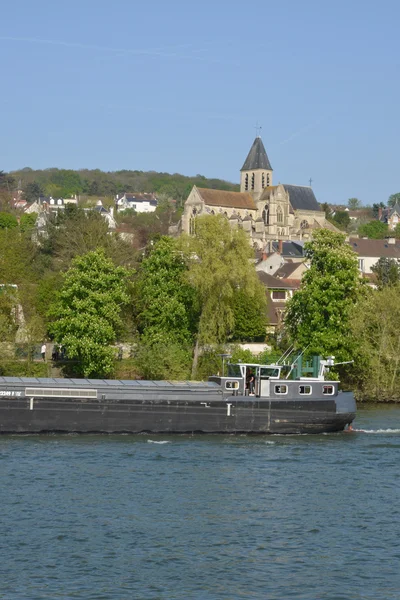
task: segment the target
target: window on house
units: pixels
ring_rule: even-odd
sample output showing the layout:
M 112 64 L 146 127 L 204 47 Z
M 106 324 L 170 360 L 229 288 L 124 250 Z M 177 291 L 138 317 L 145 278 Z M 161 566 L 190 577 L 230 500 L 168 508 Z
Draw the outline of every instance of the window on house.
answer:
M 278 207 L 277 210 L 277 222 L 279 223 L 283 223 L 283 212 L 281 207 Z
M 331 385 L 327 385 L 323 386 L 323 394 L 326 395 L 333 395 L 334 393 L 334 387 Z
M 249 177 L 247 173 L 245 176 L 245 191 L 248 191 L 249 187 Z
M 256 174 L 252 173 L 251 184 L 251 189 L 254 190 L 255 186 L 255 175 Z
M 275 300 L 285 300 L 286 298 L 286 291 L 284 290 L 273 290 L 272 293 L 272 299 Z
M 364 272 L 364 259 L 358 259 L 358 269 L 362 272 Z
M 275 394 L 287 394 L 287 386 L 285 385 L 275 385 Z
M 312 392 L 312 387 L 309 385 L 300 385 L 299 387 L 299 391 L 300 395 L 310 395 Z

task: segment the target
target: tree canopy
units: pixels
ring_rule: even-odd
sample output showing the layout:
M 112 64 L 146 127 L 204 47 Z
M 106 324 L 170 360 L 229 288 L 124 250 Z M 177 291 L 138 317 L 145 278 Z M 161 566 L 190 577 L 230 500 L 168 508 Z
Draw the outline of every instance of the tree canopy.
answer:
M 388 233 L 388 225 L 380 221 L 375 220 L 361 225 L 358 230 L 360 237 L 366 237 L 372 239 L 382 239 L 386 237 Z
M 358 396 L 362 399 L 377 401 L 398 401 L 400 397 L 400 305 L 399 301 L 400 287 L 398 283 L 397 285 L 387 286 L 379 290 L 368 290 L 369 292 L 361 297 L 357 307 L 353 310 L 350 322 L 350 333 L 354 338 L 356 364 L 351 370 L 350 377 L 357 388 Z
M 112 346 L 123 326 L 121 315 L 122 307 L 128 303 L 127 282 L 129 272 L 121 267 L 116 267 L 111 260 L 106 257 L 102 249 L 75 258 L 64 279 L 63 285 L 56 300 L 49 310 L 49 315 L 52 320 L 50 330 L 56 342 L 64 347 L 69 358 L 77 361 L 76 371 L 86 377 L 105 376 L 112 372 L 114 353 Z
M 345 235 L 322 229 L 314 232 L 313 241 L 305 243 L 305 255 L 311 266 L 303 276 L 301 287 L 288 302 L 285 318 L 285 327 L 296 346 L 313 354 L 334 355 L 340 360 L 352 359 L 352 342 L 349 330 L 351 309 L 359 297 L 361 285 L 358 270 L 356 255 L 345 242 Z
M 197 218 L 195 224 L 195 232 L 193 236 L 181 236 L 181 249 L 188 258 L 188 280 L 197 292 L 200 306 L 200 313 L 196 349 L 200 344 L 225 343 L 232 334 L 235 326 L 235 295 L 240 291 L 244 292 L 249 298 L 254 298 L 257 294 L 261 297 L 259 290 L 261 285 L 258 280 L 254 266 L 251 261 L 254 252 L 250 246 L 245 232 L 239 228 L 231 228 L 228 221 L 221 215 L 206 215 Z M 197 362 L 197 353 L 195 352 L 193 367 L 195 370 Z
M 24 168 L 9 175 L 0 173 L 0 186 L 9 187 L 12 177 L 21 180 L 24 196 L 34 200 L 39 189 L 46 195 L 56 197 L 68 197 L 78 194 L 106 197 L 125 192 L 148 192 L 174 199 L 178 206 L 182 206 L 193 186 L 237 191 L 240 186 L 218 179 L 212 179 L 199 175 L 190 177 L 178 174 L 159 173 L 154 171 L 145 172 L 136 170 L 121 170 L 113 172 L 104 172 L 98 169 L 90 170 L 86 169 L 74 170 L 51 168 L 43 170 L 35 170 L 28 168 Z M 37 187 L 31 188 L 32 183 Z
M 396 260 L 389 258 L 385 257 L 381 257 L 376 264 L 371 267 L 372 272 L 376 274 L 378 285 L 381 289 L 382 288 L 389 286 L 397 285 L 400 281 L 400 266 Z
M 347 205 L 350 210 L 356 210 L 360 208 L 361 208 L 362 205 L 360 200 L 358 198 L 352 197 L 353 198 L 349 198 Z

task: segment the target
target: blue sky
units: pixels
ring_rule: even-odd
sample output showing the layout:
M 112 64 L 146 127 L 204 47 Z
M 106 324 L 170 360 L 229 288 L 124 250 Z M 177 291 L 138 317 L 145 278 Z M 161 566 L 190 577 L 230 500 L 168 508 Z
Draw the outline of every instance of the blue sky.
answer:
M 307 185 L 311 176 L 318 201 L 343 203 L 355 195 L 365 203 L 385 201 L 390 194 L 400 191 L 399 145 L 400 141 L 400 46 L 399 41 L 400 3 L 395 1 L 327 0 L 246 0 L 161 1 L 105 0 L 13 0 L 2 5 L 0 25 L 1 87 L 0 169 L 7 171 L 27 166 L 34 168 L 99 168 L 103 170 L 133 169 L 198 174 L 238 181 L 241 167 L 254 138 L 256 122 L 262 125 L 262 137 L 274 171 L 274 182 Z

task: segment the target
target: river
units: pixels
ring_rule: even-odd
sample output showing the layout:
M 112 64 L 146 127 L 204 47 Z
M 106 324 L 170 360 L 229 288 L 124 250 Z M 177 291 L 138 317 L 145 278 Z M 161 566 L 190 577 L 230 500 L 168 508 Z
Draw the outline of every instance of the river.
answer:
M 400 407 L 360 408 L 353 433 L 307 436 L 93 436 L 0 436 L 0 495 L 1 525 L 0 548 L 0 598 L 7 600 L 79 599 L 86 600 L 237 600 L 387 600 L 400 598 L 399 486 L 400 482 Z

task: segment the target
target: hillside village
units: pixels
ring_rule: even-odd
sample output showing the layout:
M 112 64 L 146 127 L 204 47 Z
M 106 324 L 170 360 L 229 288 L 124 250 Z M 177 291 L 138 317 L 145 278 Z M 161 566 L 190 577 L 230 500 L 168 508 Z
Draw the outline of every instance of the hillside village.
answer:
M 400 197 L 396 193 L 387 206 L 383 202 L 366 208 L 356 199 L 349 200 L 348 204 L 328 205 L 318 201 L 311 186 L 275 183 L 275 175 L 261 137 L 256 136 L 240 170 L 240 186 L 197 177 L 189 188 L 186 182 L 186 199 L 166 193 L 166 186 L 159 192 L 149 189 L 119 191 L 113 195 L 90 195 L 81 193 L 75 177 L 68 173 L 67 180 L 76 182 L 69 187 L 70 193 L 63 196 L 42 193 L 46 185 L 30 180 L 26 192 L 20 184 L 13 192 L 9 183 L 16 180 L 12 174 L 2 174 L 2 191 L 3 229 L 24 225 L 26 243 L 30 243 L 43 281 L 53 280 L 47 293 L 56 293 L 60 286 L 62 273 L 68 269 L 73 257 L 102 245 L 117 264 L 140 271 L 142 263 L 154 242 L 164 235 L 178 242 L 183 234 L 196 237 L 198 225 L 203 217 L 218 216 L 228 224 L 231 231 L 244 231 L 250 253 L 250 262 L 263 289 L 266 302 L 265 315 L 255 329 L 230 334 L 232 339 L 245 344 L 256 341 L 272 346 L 282 333 L 288 303 L 301 288 L 303 276 L 311 268 L 305 248 L 318 232 L 327 231 L 333 234 L 344 232 L 346 245 L 352 250 L 357 258 L 359 276 L 370 288 L 377 289 L 379 284 L 376 266 L 386 260 L 388 265 L 400 265 Z M 7 328 L 15 331 L 15 340 L 21 344 L 28 340 L 27 328 L 29 308 L 18 303 L 18 323 Z M 23 281 L 9 281 L 3 276 L 2 289 L 13 286 L 14 291 Z M 40 319 L 46 321 L 47 308 L 40 307 Z M 94 192 L 96 187 L 92 182 L 89 189 Z M 51 261 L 51 270 L 43 266 Z M 53 183 L 46 189 L 55 189 Z M 39 281 L 39 290 L 45 285 Z M 10 310 L 6 304 L 5 313 Z
M 268 331 L 272 332 L 282 324 L 286 303 L 300 286 L 302 275 L 307 269 L 304 253 L 304 243 L 312 238 L 313 231 L 323 228 L 333 231 L 343 231 L 343 221 L 347 223 L 347 243 L 357 255 L 360 274 L 372 286 L 376 286 L 376 277 L 371 269 L 382 258 L 400 262 L 400 200 L 387 207 L 382 203 L 371 208 L 360 206 L 351 209 L 346 205 L 325 205 L 318 202 L 311 187 L 288 184 L 274 184 L 274 173 L 261 137 L 256 136 L 240 171 L 240 190 L 229 189 L 205 188 L 195 184 L 189 192 L 183 206 L 182 216 L 176 223 L 168 226 L 164 233 L 178 237 L 182 232 L 190 234 L 194 231 L 196 218 L 206 215 L 221 214 L 228 220 L 231 227 L 239 227 L 245 231 L 254 250 L 255 267 L 260 281 L 265 288 L 268 300 Z M 86 201 L 82 214 L 92 211 L 100 215 L 106 223 L 110 234 L 119 235 L 127 242 L 134 243 L 136 230 L 131 225 L 133 215 L 155 214 L 165 195 L 143 190 L 136 192 L 119 192 L 103 206 L 104 199 L 92 197 L 92 206 L 88 207 Z M 73 206 L 78 207 L 83 203 L 79 194 L 64 198 L 40 196 L 31 203 L 24 199 L 24 191 L 20 189 L 13 193 L 12 204 L 15 213 L 37 215 L 34 236 L 38 239 L 46 235 L 48 224 L 54 216 Z M 372 239 L 357 232 L 369 223 L 381 225 L 382 239 Z M 176 210 L 177 199 L 167 198 L 172 212 Z M 124 223 L 124 214 L 130 217 Z

